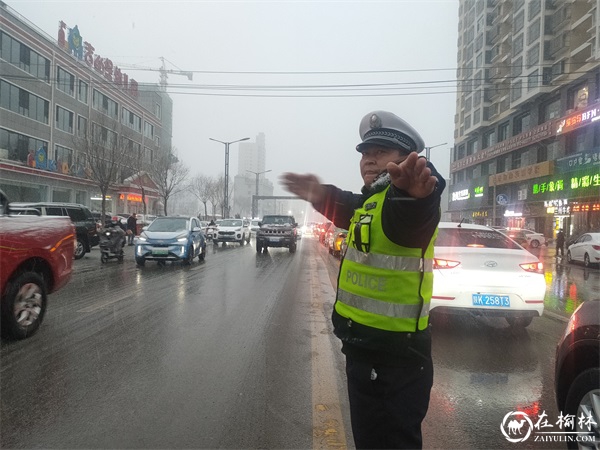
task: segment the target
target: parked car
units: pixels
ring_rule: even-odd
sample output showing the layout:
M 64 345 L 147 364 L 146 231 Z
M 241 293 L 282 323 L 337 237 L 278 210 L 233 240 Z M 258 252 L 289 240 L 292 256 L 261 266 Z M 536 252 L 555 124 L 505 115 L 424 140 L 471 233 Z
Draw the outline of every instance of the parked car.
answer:
M 333 231 L 328 235 L 327 244 L 329 253 L 337 257 L 341 256 L 343 247 L 343 243 L 347 236 L 348 230 L 336 227 L 329 228 Z
M 600 233 L 584 233 L 567 248 L 567 260 L 571 263 L 575 261 L 582 262 L 586 268 L 587 267 L 600 264 Z
M 143 226 L 151 224 L 157 217 L 156 215 L 149 214 L 143 215 L 145 214 L 140 214 L 138 215 L 137 216 L 137 223 L 142 225 Z
M 22 339 L 33 335 L 39 328 L 43 320 L 47 306 L 47 296 L 67 284 L 72 275 L 73 251 L 75 244 L 75 227 L 67 217 L 40 217 L 33 214 L 11 214 L 12 205 L 0 190 L 0 268 L 0 308 L 1 326 L 0 331 L 3 338 L 10 339 Z
M 105 213 L 104 218 L 104 220 L 102 220 L 102 213 L 100 212 L 92 211 L 92 215 L 95 221 L 96 221 L 97 229 L 98 231 L 104 227 L 105 225 L 111 221 L 111 215 Z
M 541 245 L 548 245 L 547 241 L 544 235 L 541 233 L 536 232 L 532 230 L 522 229 L 509 229 L 505 234 L 506 234 L 518 243 L 524 247 L 537 248 Z
M 166 261 L 182 261 L 189 266 L 197 255 L 199 261 L 204 261 L 206 254 L 206 241 L 198 219 L 194 217 L 185 217 L 163 216 L 157 218 L 149 225 L 144 227 L 135 244 L 135 261 L 140 266 L 144 266 L 147 260 L 154 260 L 163 265 Z
M 543 314 L 546 286 L 542 261 L 502 233 L 485 226 L 472 224 L 441 222 L 434 248 L 433 270 L 434 274 L 433 294 L 430 307 L 431 311 L 505 317 L 509 325 L 517 327 L 527 327 L 533 318 Z
M 250 221 L 246 219 L 222 219 L 217 225 L 216 236 L 213 237 L 214 244 L 223 243 L 224 246 L 228 242 L 234 242 L 242 245 L 245 243 L 249 243 L 251 238 L 250 225 Z
M 260 224 L 260 219 L 252 219 L 250 223 L 250 227 L 251 237 L 255 238 L 256 236 L 257 231 L 260 227 L 259 222 Z
M 20 208 L 36 209 L 43 216 L 59 216 L 70 217 L 75 226 L 77 242 L 74 253 L 74 259 L 81 259 L 86 253 L 90 252 L 92 247 L 97 246 L 99 242 L 99 238 L 97 224 L 91 212 L 86 206 L 79 204 L 51 202 L 37 202 L 33 203 L 18 202 L 11 203 L 11 207 Z
M 575 431 L 579 433 L 588 433 L 595 436 L 597 446 L 600 433 L 600 299 L 586 301 L 577 308 L 571 317 L 566 327 L 565 331 L 556 348 L 555 367 L 555 394 L 558 410 L 566 416 L 573 415 L 577 418 L 582 417 L 586 418 L 590 417 L 594 424 L 589 427 L 578 420 L 574 420 Z M 567 442 L 568 448 L 577 448 L 577 442 Z

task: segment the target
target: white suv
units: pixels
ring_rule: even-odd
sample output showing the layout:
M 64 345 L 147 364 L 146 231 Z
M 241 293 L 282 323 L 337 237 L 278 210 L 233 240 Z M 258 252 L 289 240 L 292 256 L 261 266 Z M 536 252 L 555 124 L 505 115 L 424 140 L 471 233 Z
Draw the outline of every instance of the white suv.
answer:
M 220 241 L 224 245 L 228 242 L 236 242 L 242 245 L 250 242 L 251 235 L 250 228 L 250 221 L 247 219 L 224 219 L 217 225 L 217 230 L 216 237 L 213 238 L 213 241 L 217 246 Z

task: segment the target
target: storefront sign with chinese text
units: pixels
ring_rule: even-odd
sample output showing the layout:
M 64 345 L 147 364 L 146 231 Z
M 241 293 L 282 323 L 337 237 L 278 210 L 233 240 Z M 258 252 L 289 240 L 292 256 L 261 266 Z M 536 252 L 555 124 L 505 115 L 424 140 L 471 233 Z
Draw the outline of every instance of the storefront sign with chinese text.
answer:
M 79 32 L 78 27 L 68 28 L 66 22 L 60 21 L 58 35 L 58 45 L 65 51 L 80 60 L 85 62 L 90 68 L 92 68 L 107 80 L 117 85 L 124 91 L 133 97 L 137 99 L 138 91 L 138 83 L 133 79 L 129 79 L 128 75 L 122 72 L 121 69 L 113 64 L 112 60 L 100 56 L 94 53 L 95 49 L 89 42 L 83 40 Z M 65 29 L 68 29 L 68 37 L 65 36 Z

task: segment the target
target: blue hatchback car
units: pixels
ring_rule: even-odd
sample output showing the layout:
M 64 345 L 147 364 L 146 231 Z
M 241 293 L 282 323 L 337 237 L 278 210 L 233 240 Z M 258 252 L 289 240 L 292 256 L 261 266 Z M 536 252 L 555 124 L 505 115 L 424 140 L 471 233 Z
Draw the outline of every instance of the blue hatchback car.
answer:
M 164 216 L 156 218 L 150 225 L 143 228 L 141 234 L 136 238 L 135 247 L 135 261 L 140 266 L 144 266 L 146 260 L 154 260 L 163 265 L 167 261 L 182 261 L 187 265 L 191 264 L 196 256 L 200 262 L 204 260 L 206 255 L 206 240 L 199 220 L 195 217 Z

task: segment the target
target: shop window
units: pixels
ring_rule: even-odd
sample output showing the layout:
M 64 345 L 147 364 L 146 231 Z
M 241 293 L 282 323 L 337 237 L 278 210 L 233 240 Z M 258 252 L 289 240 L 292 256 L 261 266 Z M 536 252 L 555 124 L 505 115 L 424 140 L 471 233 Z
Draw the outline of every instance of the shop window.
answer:
M 568 91 L 568 109 L 576 109 L 585 108 L 588 104 L 588 88 L 587 84 L 583 84 L 576 87 Z
M 510 126 L 509 122 L 506 122 L 502 124 L 501 123 L 498 129 L 498 142 L 501 142 L 505 140 L 509 137 L 509 132 Z
M 553 119 L 560 117 L 560 97 L 548 103 L 542 105 L 542 117 L 544 122 Z
M 513 137 L 529 129 L 531 125 L 531 118 L 529 113 L 519 116 L 514 119 L 513 128 Z

